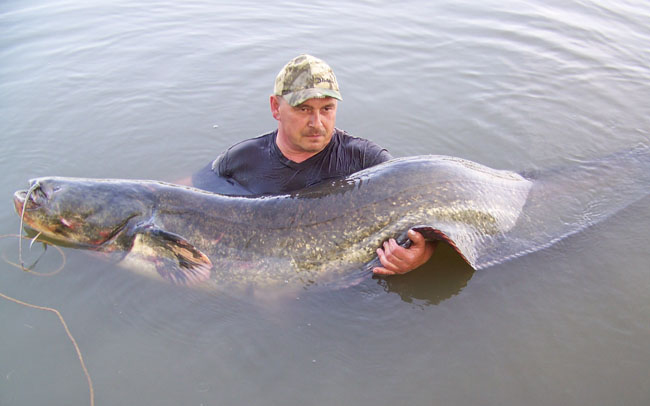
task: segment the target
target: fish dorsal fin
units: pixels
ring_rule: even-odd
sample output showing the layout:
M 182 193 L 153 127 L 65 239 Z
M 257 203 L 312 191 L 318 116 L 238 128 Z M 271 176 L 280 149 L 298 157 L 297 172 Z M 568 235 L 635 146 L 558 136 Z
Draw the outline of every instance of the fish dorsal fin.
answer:
M 179 235 L 166 231 L 152 225 L 148 225 L 135 230 L 135 237 L 131 251 L 128 256 L 130 262 L 138 262 L 138 268 L 145 262 L 149 264 L 148 269 L 153 268 L 165 280 L 176 284 L 191 285 L 203 282 L 209 279 L 213 265 L 208 257 L 196 247 Z

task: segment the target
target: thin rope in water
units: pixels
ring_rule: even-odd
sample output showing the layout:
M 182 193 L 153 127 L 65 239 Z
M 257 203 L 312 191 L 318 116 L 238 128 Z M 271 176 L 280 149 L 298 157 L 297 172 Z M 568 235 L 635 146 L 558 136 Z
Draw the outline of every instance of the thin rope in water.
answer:
M 0 292 L 0 297 L 20 305 L 35 309 L 52 312 L 57 316 L 64 328 L 67 335 L 74 347 L 81 365 L 83 371 L 88 383 L 90 395 L 90 405 L 94 406 L 94 392 L 92 380 L 86 366 L 80 349 L 75 339 L 71 333 L 63 317 L 59 311 L 53 308 L 31 304 L 6 295 Z
M 74 347 L 82 369 L 88 383 L 90 399 L 90 405 L 94 406 L 94 389 L 91 377 L 86 366 L 79 346 L 76 341 L 63 317 L 59 311 L 53 308 L 28 303 L 4 294 L 0 291 L 0 297 L 1 297 L 9 301 L 26 307 L 44 311 L 48 311 L 54 313 L 58 318 L 63 326 L 66 333 Z M 38 273 L 24 267 L 22 261 L 22 257 L 20 258 L 21 264 L 16 264 L 6 260 L 5 261 L 11 265 L 31 273 L 41 276 L 50 276 L 55 274 L 62 270 L 65 265 L 65 256 L 59 247 L 54 247 L 58 249 L 62 256 L 62 264 L 58 269 L 51 273 L 46 274 Z M 10 237 L 16 237 L 16 235 L 1 235 L 0 239 Z M 18 239 L 26 238 L 21 235 Z
M 37 276 L 52 276 L 57 274 L 63 270 L 66 264 L 66 257 L 61 248 L 57 246 L 50 245 L 59 252 L 61 256 L 62 262 L 58 268 L 51 272 L 45 273 L 37 272 L 32 269 L 44 254 L 45 250 L 33 264 L 27 267 L 23 265 L 10 261 L 6 256 L 6 255 L 3 251 L 2 255 L 2 259 L 8 264 L 27 272 Z M 5 235 L 0 235 L 0 239 L 11 237 L 26 239 L 28 239 L 27 237 L 14 234 L 9 234 Z M 32 244 L 30 244 L 30 250 L 34 241 L 40 234 L 32 239 Z M 44 241 L 43 244 L 47 247 L 46 243 Z
M 34 191 L 40 186 L 38 182 L 34 182 L 34 183 L 29 189 L 25 196 L 25 199 L 23 203 L 21 212 L 19 229 L 20 233 L 19 244 L 19 256 L 20 268 L 24 271 L 28 271 L 24 266 L 22 255 L 22 232 L 24 228 L 24 219 L 26 208 L 28 204 L 28 201 Z M 36 240 L 40 233 L 33 239 Z M 33 245 L 33 240 L 30 246 L 30 248 L 32 243 Z

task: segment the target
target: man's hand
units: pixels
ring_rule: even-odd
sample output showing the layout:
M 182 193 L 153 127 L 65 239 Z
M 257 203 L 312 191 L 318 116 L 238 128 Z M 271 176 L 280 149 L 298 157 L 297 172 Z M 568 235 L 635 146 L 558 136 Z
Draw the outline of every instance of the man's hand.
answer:
M 435 250 L 436 242 L 427 242 L 421 234 L 412 230 L 408 230 L 408 238 L 412 241 L 412 245 L 408 248 L 400 247 L 393 238 L 383 243 L 383 249 L 378 247 L 377 252 L 380 261 L 383 266 L 373 268 L 373 274 L 386 275 L 404 274 L 426 263 Z

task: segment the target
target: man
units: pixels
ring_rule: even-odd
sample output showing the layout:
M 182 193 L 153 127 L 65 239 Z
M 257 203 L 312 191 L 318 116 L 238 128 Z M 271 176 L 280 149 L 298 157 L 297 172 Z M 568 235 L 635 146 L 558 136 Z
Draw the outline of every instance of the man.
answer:
M 386 150 L 367 140 L 351 136 L 335 127 L 337 103 L 342 100 L 336 78 L 332 70 L 324 61 L 309 55 L 300 55 L 287 63 L 280 72 L 275 81 L 274 94 L 269 97 L 272 115 L 278 122 L 278 129 L 256 138 L 246 140 L 234 145 L 224 152 L 211 164 L 194 174 L 192 182 L 195 187 L 226 194 L 275 194 L 286 193 L 307 187 L 330 178 L 339 178 L 391 159 L 391 155 Z M 426 242 L 421 234 L 410 229 L 409 234 L 412 244 L 409 249 L 399 246 L 393 238 L 376 250 L 382 266 L 372 269 L 375 274 L 389 275 L 406 273 L 425 263 L 431 256 L 435 248 L 434 243 Z

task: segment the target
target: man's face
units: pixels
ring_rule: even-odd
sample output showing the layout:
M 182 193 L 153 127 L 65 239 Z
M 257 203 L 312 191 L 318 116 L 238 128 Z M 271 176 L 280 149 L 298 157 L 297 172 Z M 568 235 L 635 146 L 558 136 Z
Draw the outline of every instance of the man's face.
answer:
M 333 98 L 316 98 L 310 99 L 297 106 L 293 107 L 280 97 L 272 96 L 271 107 L 273 115 L 278 121 L 278 142 L 291 149 L 291 152 L 301 154 L 315 154 L 325 148 L 330 141 L 335 127 L 337 104 L 337 100 Z

